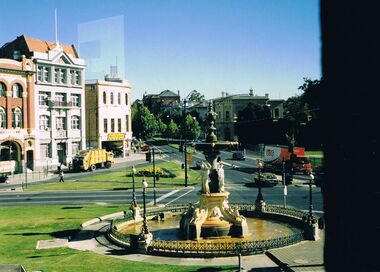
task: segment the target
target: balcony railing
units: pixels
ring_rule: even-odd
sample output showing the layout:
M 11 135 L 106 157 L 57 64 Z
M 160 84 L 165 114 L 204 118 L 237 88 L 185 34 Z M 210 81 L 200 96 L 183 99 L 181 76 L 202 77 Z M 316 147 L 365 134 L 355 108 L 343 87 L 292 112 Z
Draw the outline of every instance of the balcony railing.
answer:
M 76 107 L 80 106 L 78 104 L 71 101 L 49 101 L 49 105 L 50 107 L 59 108 L 67 108 Z

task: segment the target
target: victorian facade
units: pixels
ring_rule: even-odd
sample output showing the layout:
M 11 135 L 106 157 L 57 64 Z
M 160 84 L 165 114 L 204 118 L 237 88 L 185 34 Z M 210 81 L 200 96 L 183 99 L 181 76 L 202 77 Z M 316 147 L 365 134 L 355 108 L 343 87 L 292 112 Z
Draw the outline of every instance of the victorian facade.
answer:
M 27 167 L 33 170 L 33 163 L 35 147 L 34 134 L 35 136 L 34 107 L 33 61 L 22 56 L 19 61 L 8 59 L 0 59 L 0 173 L 17 173 L 25 171 Z
M 271 119 L 276 120 L 283 117 L 283 104 L 284 100 L 270 100 L 268 93 L 263 96 L 253 94 L 253 90 L 251 89 L 248 94 L 229 95 L 228 93 L 222 92 L 222 96 L 213 100 L 213 106 L 214 110 L 217 115 L 215 125 L 218 139 L 225 140 L 230 140 L 237 141 L 237 134 L 235 130 L 235 124 L 237 120 L 239 112 L 246 108 L 250 104 L 264 105 L 269 107 L 271 114 Z
M 40 169 L 57 165 L 61 163 L 65 164 L 70 162 L 75 154 L 80 150 L 85 148 L 85 129 L 84 125 L 85 121 L 84 110 L 85 101 L 84 92 L 84 74 L 85 64 L 83 59 L 80 59 L 74 46 L 72 45 L 61 45 L 58 41 L 54 42 L 48 42 L 23 36 L 19 36 L 15 40 L 4 45 L 0 50 L 0 57 L 17 59 L 23 55 L 33 59 L 34 69 L 34 75 L 33 79 L 35 95 L 33 101 L 34 111 L 33 113 L 36 126 L 34 133 L 35 140 L 34 145 L 34 169 Z
M 109 74 L 102 80 L 86 80 L 86 112 L 87 120 L 86 124 L 87 144 L 88 148 L 103 148 L 114 153 L 116 157 L 124 157 L 128 155 L 130 151 L 132 136 L 131 111 L 131 85 L 129 81 L 121 79 L 117 74 Z

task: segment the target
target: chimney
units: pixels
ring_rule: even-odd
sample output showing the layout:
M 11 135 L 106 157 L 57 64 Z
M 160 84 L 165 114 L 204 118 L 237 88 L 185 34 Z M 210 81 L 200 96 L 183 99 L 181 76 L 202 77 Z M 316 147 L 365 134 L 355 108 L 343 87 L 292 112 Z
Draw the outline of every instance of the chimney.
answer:
M 180 95 L 180 91 L 178 89 L 177 93 L 179 97 Z
M 253 96 L 253 89 L 250 89 L 249 91 L 249 95 L 252 96 Z
M 269 98 L 269 93 L 265 93 L 265 97 L 268 98 Z
M 222 98 L 223 96 L 224 98 L 225 93 L 223 90 L 221 93 Z

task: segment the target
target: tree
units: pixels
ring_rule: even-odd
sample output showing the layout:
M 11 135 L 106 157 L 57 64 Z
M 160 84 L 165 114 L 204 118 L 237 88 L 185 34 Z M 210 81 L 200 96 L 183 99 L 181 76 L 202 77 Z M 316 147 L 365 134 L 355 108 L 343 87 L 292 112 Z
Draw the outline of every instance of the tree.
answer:
M 204 99 L 204 95 L 203 95 L 196 90 L 194 90 L 190 93 L 189 100 L 190 101 L 194 104 L 195 103 L 199 103 L 203 101 Z
M 172 120 L 170 120 L 170 121 L 166 128 L 165 135 L 170 138 L 177 138 L 179 133 L 179 128 L 177 124 Z
M 132 108 L 132 118 L 133 134 L 137 137 L 148 137 L 153 136 L 155 132 L 156 134 L 157 128 L 157 122 L 155 116 L 150 112 L 148 108 L 143 105 L 137 105 L 133 107 Z
M 182 138 L 186 139 L 187 140 L 193 140 L 197 139 L 200 135 L 200 131 L 201 133 L 199 122 L 193 117 L 189 114 L 187 114 L 180 127 L 180 131 Z

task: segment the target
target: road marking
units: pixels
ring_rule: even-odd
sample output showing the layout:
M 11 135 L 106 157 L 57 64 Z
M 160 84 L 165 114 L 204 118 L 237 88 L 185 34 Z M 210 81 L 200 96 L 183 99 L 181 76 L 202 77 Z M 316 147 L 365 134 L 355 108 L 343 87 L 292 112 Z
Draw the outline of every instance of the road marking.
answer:
M 160 197 L 156 199 L 156 203 L 157 203 L 162 200 L 178 192 L 180 190 L 174 190 L 170 192 L 166 194 L 165 194 Z M 148 205 L 152 205 L 154 204 L 154 200 L 150 202 L 149 201 Z
M 194 186 L 192 189 L 188 191 L 174 199 L 164 205 L 168 205 L 182 197 L 186 195 L 194 190 Z

